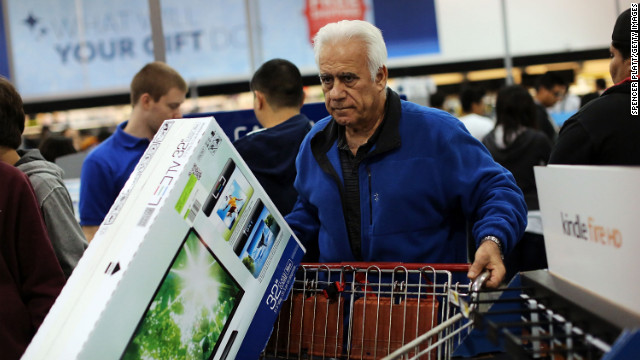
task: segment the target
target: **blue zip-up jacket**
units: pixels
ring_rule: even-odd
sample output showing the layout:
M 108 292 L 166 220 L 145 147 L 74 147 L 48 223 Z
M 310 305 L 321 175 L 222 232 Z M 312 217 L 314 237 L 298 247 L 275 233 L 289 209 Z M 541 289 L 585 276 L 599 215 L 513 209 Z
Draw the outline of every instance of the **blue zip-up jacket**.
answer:
M 317 122 L 303 142 L 296 161 L 298 175 L 295 181 L 295 187 L 299 194 L 297 203 L 286 219 L 300 240 L 310 247 L 317 241 L 320 262 L 363 261 L 379 262 L 392 261 L 427 263 L 467 263 L 467 222 L 473 223 L 472 233 L 477 242 L 485 236 L 492 235 L 502 240 L 505 254 L 512 249 L 526 228 L 527 210 L 523 196 L 511 173 L 494 161 L 485 147 L 468 133 L 461 122 L 446 112 L 403 101 L 393 91 L 388 91 L 387 109 L 380 136 L 359 167 L 359 176 L 361 219 L 361 243 L 355 246 L 349 242 L 344 215 L 344 185 L 337 144 L 338 125 L 329 117 Z M 354 254 L 353 249 L 359 249 L 361 254 Z

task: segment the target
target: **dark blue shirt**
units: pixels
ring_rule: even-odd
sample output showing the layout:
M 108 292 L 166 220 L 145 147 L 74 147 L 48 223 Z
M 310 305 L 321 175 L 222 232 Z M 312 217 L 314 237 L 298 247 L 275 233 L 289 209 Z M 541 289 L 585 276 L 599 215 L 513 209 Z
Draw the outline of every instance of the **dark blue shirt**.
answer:
M 251 133 L 235 141 L 234 145 L 240 154 L 278 209 L 284 215 L 288 214 L 292 209 L 297 198 L 297 193 L 293 186 L 296 175 L 295 161 L 301 142 L 311 128 L 310 120 L 304 114 L 299 114 L 276 126 Z

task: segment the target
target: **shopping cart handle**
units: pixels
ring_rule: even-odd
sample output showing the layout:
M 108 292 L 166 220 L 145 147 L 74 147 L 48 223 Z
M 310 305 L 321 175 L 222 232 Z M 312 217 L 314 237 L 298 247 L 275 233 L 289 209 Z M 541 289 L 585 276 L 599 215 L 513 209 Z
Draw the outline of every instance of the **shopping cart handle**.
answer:
M 472 282 L 471 289 L 472 293 L 475 293 L 479 292 L 486 282 L 490 277 L 490 272 L 489 270 L 485 270 Z

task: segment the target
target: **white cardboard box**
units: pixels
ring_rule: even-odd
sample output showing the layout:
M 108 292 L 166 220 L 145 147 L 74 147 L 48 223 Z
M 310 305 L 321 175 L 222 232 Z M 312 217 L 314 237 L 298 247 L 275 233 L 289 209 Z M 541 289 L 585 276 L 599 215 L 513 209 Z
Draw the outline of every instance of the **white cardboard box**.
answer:
M 23 357 L 23 359 L 128 359 L 154 358 L 256 359 L 265 345 L 282 302 L 289 292 L 297 266 L 305 251 L 213 118 L 209 118 L 167 120 L 152 141 Z

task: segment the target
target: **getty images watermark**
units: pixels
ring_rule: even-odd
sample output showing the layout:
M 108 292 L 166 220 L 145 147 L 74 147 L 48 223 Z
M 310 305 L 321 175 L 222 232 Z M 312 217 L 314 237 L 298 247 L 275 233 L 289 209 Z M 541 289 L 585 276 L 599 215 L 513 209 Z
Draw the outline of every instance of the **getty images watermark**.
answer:
M 638 50 L 638 3 L 631 3 L 631 15 L 630 19 L 631 23 L 631 78 L 631 115 L 638 115 L 639 104 L 638 99 L 639 92 L 638 85 Z

